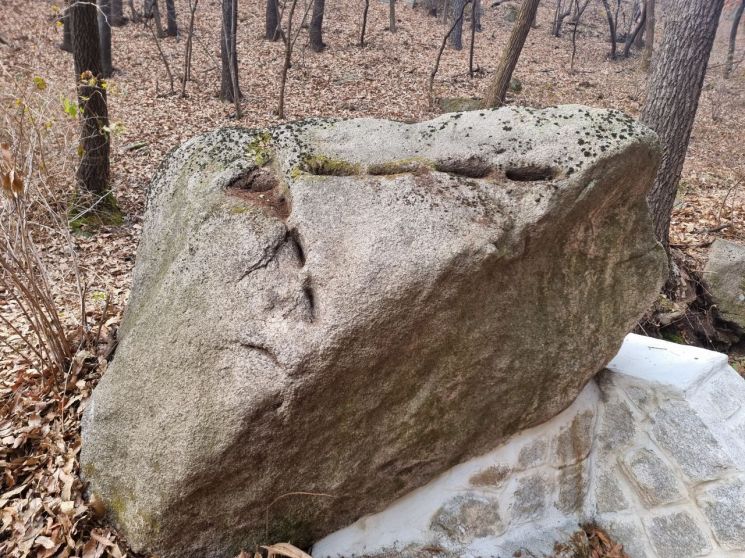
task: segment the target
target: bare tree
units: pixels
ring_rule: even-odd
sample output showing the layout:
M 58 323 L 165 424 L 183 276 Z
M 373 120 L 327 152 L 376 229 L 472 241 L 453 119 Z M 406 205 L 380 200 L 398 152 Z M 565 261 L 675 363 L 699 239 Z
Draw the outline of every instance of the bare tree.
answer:
M 645 33 L 646 37 L 645 41 L 644 50 L 642 54 L 641 68 L 644 72 L 649 70 L 654 49 L 655 31 L 655 0 L 646 0 L 645 5 L 646 12 Z
M 556 37 L 561 37 L 561 29 L 564 19 L 570 15 L 572 8 L 573 0 L 557 0 L 552 27 L 551 28 L 551 34 Z M 568 5 L 564 7 L 566 1 Z
M 100 73 L 102 77 L 111 77 L 113 72 L 112 61 L 112 42 L 111 27 L 110 23 L 111 19 L 111 0 L 98 0 L 98 12 L 97 12 L 100 43 L 101 67 Z
M 603 7 L 604 7 L 609 27 L 610 45 L 611 48 L 609 56 L 611 60 L 615 60 L 617 56 L 617 28 L 619 9 L 620 11 L 621 0 L 616 0 L 616 6 L 615 17 L 612 11 L 608 0 L 602 0 Z
M 471 27 L 471 32 L 469 48 L 469 77 L 473 78 L 475 73 L 474 62 L 475 41 L 476 33 L 479 27 L 478 12 L 480 5 L 480 0 L 474 0 L 471 4 L 472 8 Z
M 137 23 L 141 22 L 142 18 L 140 13 L 137 10 L 134 5 L 134 0 L 128 0 L 128 4 L 130 11 L 130 17 L 132 21 L 132 22 Z
M 458 50 L 462 50 L 462 40 L 463 18 L 458 15 L 463 11 L 466 1 L 467 0 L 452 0 L 451 6 L 452 12 L 452 19 L 456 23 L 450 36 L 450 43 L 453 49 Z
M 391 33 L 395 33 L 397 29 L 396 28 L 396 0 L 389 0 L 389 30 Z
M 238 76 L 237 49 L 236 39 L 237 29 L 237 18 L 238 0 L 222 0 L 222 23 L 220 44 L 221 50 L 221 80 L 220 99 L 233 102 L 239 106 L 238 102 L 242 95 L 239 87 Z
M 290 66 L 293 46 L 292 33 L 292 26 L 295 8 L 296 10 L 297 0 L 292 0 L 288 14 L 287 33 L 285 40 L 286 45 L 284 62 L 280 79 L 280 92 L 277 113 L 280 118 L 284 118 L 284 108 L 285 94 L 287 74 Z
M 280 19 L 278 1 L 276 0 L 266 0 L 265 32 L 265 39 L 272 41 L 276 41 L 280 39 L 281 35 L 281 28 L 279 24 Z
M 159 37 L 163 37 L 166 35 L 164 30 L 162 24 L 158 2 L 158 0 L 145 0 L 144 5 L 144 17 L 146 20 L 151 19 L 155 20 L 157 32 Z
M 637 39 L 642 36 L 644 30 L 644 26 L 647 20 L 647 10 L 644 0 L 637 0 L 634 4 L 634 12 L 633 16 L 629 21 L 629 29 L 626 35 L 626 39 L 623 46 L 623 57 L 628 58 L 631 53 L 631 46 L 637 46 Z
M 321 52 L 326 46 L 322 39 L 322 29 L 325 6 L 325 0 L 313 0 L 313 4 L 312 13 L 309 30 L 311 49 L 315 52 Z
M 166 36 L 178 36 L 178 28 L 176 16 L 176 11 L 175 7 L 174 0 L 165 0 L 166 7 L 167 19 Z
M 181 97 L 186 97 L 186 84 L 191 78 L 191 66 L 193 47 L 193 42 L 195 15 L 199 0 L 189 0 L 190 17 L 187 37 L 185 49 L 184 69 L 182 79 Z
M 110 147 L 108 127 L 109 126 L 106 91 L 101 80 L 101 58 L 96 5 L 91 2 L 73 2 L 69 8 L 73 32 L 72 36 L 73 54 L 81 119 L 80 162 L 76 175 L 79 192 L 80 206 L 89 209 L 104 210 L 116 207 L 116 203 L 109 189 L 110 165 Z
M 123 11 L 123 0 L 111 0 L 111 15 L 110 26 L 121 26 L 125 25 L 127 20 L 124 16 Z
M 639 119 L 659 135 L 663 150 L 662 161 L 648 198 L 658 240 L 669 250 L 669 230 L 671 215 L 710 54 L 724 0 L 688 0 L 679 4 L 667 14 L 664 35 L 649 80 L 647 97 Z
M 497 71 L 490 86 L 487 90 L 484 101 L 485 108 L 497 107 L 503 104 L 511 78 L 526 40 L 540 0 L 523 0 L 506 47 L 503 51 Z
M 730 32 L 728 51 L 724 69 L 724 78 L 727 79 L 731 76 L 732 69 L 736 44 L 736 39 L 739 26 L 745 6 L 745 0 L 742 0 L 736 10 L 733 19 L 732 26 Z
M 366 30 L 367 20 L 369 8 L 369 0 L 365 0 L 362 23 L 360 38 L 359 46 L 364 48 L 364 42 Z
M 630 20 L 630 27 L 625 40 L 623 55 L 624 59 L 629 57 L 632 45 L 636 45 L 637 38 L 641 36 L 646 22 L 646 8 L 644 0 L 636 0 L 634 7 L 634 16 Z
M 454 31 L 455 27 L 461 22 L 464 16 L 465 8 L 472 0 L 465 0 L 461 8 L 461 10 L 449 30 L 444 36 L 435 60 L 435 63 L 429 77 L 427 90 L 428 96 L 429 108 L 432 109 L 434 105 L 434 82 L 444 50 L 450 36 Z

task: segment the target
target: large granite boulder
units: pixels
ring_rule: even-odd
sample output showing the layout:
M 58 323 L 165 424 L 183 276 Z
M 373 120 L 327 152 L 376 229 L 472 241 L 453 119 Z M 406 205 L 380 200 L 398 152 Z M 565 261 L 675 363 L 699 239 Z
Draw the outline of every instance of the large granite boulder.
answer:
M 133 288 L 114 361 L 95 391 L 84 418 L 82 470 L 92 492 L 99 494 L 134 549 L 151 549 L 163 557 L 227 557 L 260 541 L 290 541 L 301 546 L 387 504 L 456 464 L 494 447 L 513 433 L 548 420 L 570 405 L 585 385 L 615 354 L 624 336 L 656 296 L 665 274 L 665 256 L 653 237 L 645 196 L 658 164 L 658 148 L 654 134 L 619 112 L 569 106 L 540 110 L 508 108 L 446 115 L 417 125 L 369 119 L 294 123 L 263 131 L 224 129 L 189 140 L 167 158 L 154 179 L 134 273 Z

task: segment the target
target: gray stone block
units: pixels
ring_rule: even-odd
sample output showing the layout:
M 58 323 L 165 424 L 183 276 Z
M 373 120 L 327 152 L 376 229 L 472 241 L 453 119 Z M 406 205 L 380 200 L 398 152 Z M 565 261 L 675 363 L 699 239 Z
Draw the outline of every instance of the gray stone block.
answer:
M 558 466 L 563 466 L 580 462 L 587 457 L 592 445 L 592 435 L 594 416 L 591 411 L 585 411 L 575 416 L 571 424 L 567 427 L 561 430 L 559 434 L 553 441 L 554 461 Z
M 652 431 L 659 445 L 673 456 L 685 474 L 694 481 L 703 481 L 715 479 L 733 464 L 716 439 L 701 419 L 686 402 L 675 401 L 660 409 L 654 416 L 654 425 Z
M 578 464 L 569 466 L 560 470 L 559 477 L 559 495 L 556 504 L 556 508 L 566 514 L 570 514 L 575 513 L 581 510 L 586 494 L 588 485 L 586 472 L 587 462 L 583 462 Z
M 490 499 L 480 495 L 472 494 L 466 494 L 457 496 L 439 510 L 432 520 L 430 526 L 433 532 L 440 534 L 452 542 L 458 544 L 468 544 L 476 538 L 500 535 L 505 529 L 499 511 L 499 502 L 495 499 Z
M 614 541 L 623 541 L 623 549 L 630 558 L 657 558 L 652 553 L 646 542 L 647 540 L 644 530 L 639 520 L 632 516 L 614 517 L 610 518 L 601 516 L 596 519 L 597 524 L 609 534 Z
M 525 469 L 539 466 L 545 462 L 548 445 L 546 439 L 540 438 L 528 444 L 521 449 L 518 458 L 518 464 Z
M 643 448 L 630 451 L 624 458 L 624 467 L 627 472 L 641 499 L 648 508 L 681 500 L 684 496 L 679 483 L 676 479 L 674 471 L 653 450 Z
M 624 510 L 629 507 L 629 503 L 623 492 L 618 480 L 621 476 L 614 466 L 603 470 L 598 473 L 595 489 L 595 503 L 597 513 L 601 513 L 614 512 Z
M 707 554 L 711 549 L 710 543 L 691 515 L 686 512 L 677 512 L 666 515 L 659 515 L 645 522 L 646 531 L 656 551 L 659 558 L 692 558 Z
M 706 516 L 717 540 L 722 547 L 728 550 L 745 550 L 745 483 L 742 478 L 721 482 L 715 485 L 707 486 L 698 499 L 699 504 Z
M 636 431 L 633 415 L 627 403 L 621 400 L 608 403 L 605 408 L 605 413 L 599 431 L 599 441 L 603 450 L 610 451 L 610 450 L 617 451 L 624 446 L 628 445 L 633 441 Z
M 728 369 L 721 372 L 708 379 L 702 389 L 705 390 L 707 402 L 717 411 L 721 418 L 727 419 L 734 415 L 742 406 L 745 402 L 745 380 L 733 371 Z
M 512 501 L 510 508 L 512 515 L 512 520 L 517 523 L 535 520 L 544 515 L 546 506 L 546 498 L 548 490 L 548 485 L 547 481 L 543 475 L 537 473 L 518 479 L 516 488 L 512 496 Z

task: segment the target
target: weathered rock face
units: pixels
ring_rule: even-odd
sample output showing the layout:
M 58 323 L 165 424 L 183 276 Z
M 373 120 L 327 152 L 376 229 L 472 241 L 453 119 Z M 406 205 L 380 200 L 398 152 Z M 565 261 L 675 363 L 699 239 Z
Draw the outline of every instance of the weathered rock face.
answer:
M 500 447 L 456 467 L 377 514 L 369 516 L 319 541 L 312 550 L 315 558 L 363 557 L 448 558 L 535 556 L 578 557 L 568 542 L 580 524 L 593 523 L 606 530 L 631 558 L 679 558 L 744 556 L 745 548 L 745 381 L 728 365 L 726 355 L 631 334 L 607 369 L 590 382 L 570 407 L 549 421 L 515 436 Z
M 718 238 L 713 244 L 710 251 L 704 274 L 709 286 L 709 291 L 722 317 L 726 320 L 734 324 L 745 333 L 745 246 Z
M 135 549 L 149 548 L 164 557 L 224 557 L 258 541 L 290 541 L 302 545 L 381 507 L 452 466 L 495 446 L 513 433 L 550 419 L 570 404 L 590 378 L 614 355 L 623 337 L 657 293 L 665 273 L 664 256 L 653 239 L 645 198 L 659 159 L 654 134 L 617 112 L 570 106 L 537 111 L 513 108 L 448 115 L 416 125 L 368 119 L 290 124 L 262 132 L 225 129 L 190 140 L 168 158 L 153 182 L 129 303 L 115 360 L 95 391 L 84 420 L 83 473 L 92 491 L 100 494 Z M 331 496 L 286 495 L 293 492 L 323 493 Z

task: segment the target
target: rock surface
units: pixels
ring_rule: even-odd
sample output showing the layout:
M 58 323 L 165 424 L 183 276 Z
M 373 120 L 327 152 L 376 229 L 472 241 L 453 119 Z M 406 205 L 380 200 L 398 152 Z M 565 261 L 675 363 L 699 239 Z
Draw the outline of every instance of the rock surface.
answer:
M 736 325 L 741 331 L 745 333 L 745 246 L 729 241 L 721 239 L 716 239 L 711 247 L 704 273 L 713 302 L 715 303 L 720 314 L 724 319 Z
M 406 556 L 420 558 L 457 557 L 503 558 L 554 555 L 556 542 L 566 543 L 582 523 L 597 523 L 622 545 L 630 558 L 725 558 L 745 555 L 745 381 L 727 363 L 726 355 L 630 334 L 609 367 L 588 384 L 573 405 L 552 420 L 517 435 L 492 452 L 459 465 L 375 515 L 368 516 L 318 542 L 313 549 L 313 558 Z M 537 444 L 550 449 L 538 459 L 525 462 L 521 457 Z M 719 397 L 723 385 L 727 385 L 738 404 L 736 409 Z M 589 431 L 579 425 L 590 423 Z
M 223 129 L 188 141 L 165 161 L 153 182 L 129 302 L 115 359 L 94 393 L 84 419 L 82 469 L 91 491 L 99 494 L 134 549 L 149 549 L 164 557 L 231 557 L 258 542 L 290 541 L 304 545 L 384 506 L 458 463 L 489 450 L 514 433 L 550 419 L 570 405 L 589 379 L 613 357 L 624 335 L 655 297 L 665 274 L 664 256 L 654 240 L 644 198 L 659 161 L 655 135 L 620 113 L 569 106 L 543 110 L 509 109 L 445 115 L 427 123 L 407 124 L 368 119 L 295 123 L 265 131 Z M 552 483 L 539 475 L 514 481 L 518 498 L 510 512 L 532 522 Z M 578 471 L 567 471 L 565 501 L 570 508 L 582 496 L 571 490 Z M 588 436 L 590 421 L 578 418 L 575 435 Z M 552 457 L 570 465 L 579 458 L 570 452 Z M 544 459 L 537 448 L 524 456 L 527 461 Z

